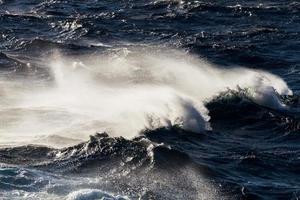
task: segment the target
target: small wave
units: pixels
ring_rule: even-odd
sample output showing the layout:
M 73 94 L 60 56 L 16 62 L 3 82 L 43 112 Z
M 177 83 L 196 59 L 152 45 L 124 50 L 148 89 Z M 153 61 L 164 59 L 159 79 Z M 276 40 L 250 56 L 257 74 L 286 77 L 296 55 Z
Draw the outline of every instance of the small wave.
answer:
M 67 48 L 72 49 L 78 49 L 83 47 L 79 46 L 78 46 L 75 44 L 62 43 L 58 41 L 54 41 L 41 39 L 35 39 L 33 40 L 23 44 L 23 50 L 26 51 L 31 51 L 32 53 L 43 50 L 43 51 L 47 51 L 47 49 L 51 53 L 57 49 L 63 49 Z
M 212 126 L 222 131 L 228 129 L 234 129 L 244 127 L 244 129 L 268 130 L 272 130 L 273 133 L 277 133 L 281 135 L 282 133 L 287 134 L 299 130 L 300 122 L 297 116 L 293 116 L 293 106 L 299 105 L 297 100 L 297 96 L 284 96 L 278 97 L 291 108 L 287 110 L 275 109 L 272 107 L 259 104 L 248 95 L 247 96 L 247 91 L 243 90 L 237 91 L 229 90 L 229 91 L 222 93 L 211 101 L 207 102 L 207 106 L 210 112 Z
M 30 62 L 29 59 L 24 56 L 25 57 L 21 56 L 20 57 L 13 54 L 7 53 L 0 53 L 0 66 L 1 74 L 6 71 L 7 72 L 9 76 L 3 77 L 2 75 L 2 79 L 8 79 L 11 77 L 15 77 L 13 78 L 18 79 L 18 75 L 29 76 L 30 76 L 34 79 L 38 78 L 38 75 L 47 74 L 49 73 L 46 68 L 41 65 L 37 65 L 40 63 L 35 63 L 32 58 Z M 36 75 L 35 77 L 33 76 Z
M 10 57 L 4 53 L 0 53 L 0 68 L 1 70 L 6 69 L 17 69 L 21 67 L 22 69 L 22 66 L 26 65 L 26 64 L 14 59 Z
M 270 33 L 279 32 L 279 30 L 275 28 L 262 27 L 260 28 L 255 28 L 245 31 L 240 34 L 248 36 L 253 36 L 257 35 Z
M 126 197 L 114 196 L 110 194 L 108 194 L 100 190 L 94 189 L 83 189 L 81 190 L 75 191 L 69 194 L 66 198 L 68 200 L 95 200 L 99 199 L 108 200 L 128 200 L 128 198 Z

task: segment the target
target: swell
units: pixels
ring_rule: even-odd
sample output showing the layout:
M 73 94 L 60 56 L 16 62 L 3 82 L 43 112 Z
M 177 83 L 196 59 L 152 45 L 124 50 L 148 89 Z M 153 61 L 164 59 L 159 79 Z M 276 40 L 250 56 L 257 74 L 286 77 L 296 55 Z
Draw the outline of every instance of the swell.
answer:
M 204 186 L 206 193 L 204 195 L 211 199 L 216 194 L 213 188 L 215 186 L 209 186 L 206 178 L 204 177 L 209 171 L 207 167 L 197 164 L 186 154 L 168 147 L 154 143 L 143 137 L 136 138 L 132 140 L 127 140 L 121 137 L 112 138 L 104 133 L 91 136 L 90 140 L 68 148 L 56 149 L 39 146 L 25 146 L 0 149 L 0 162 L 7 164 L 1 167 L 8 168 L 12 166 L 21 166 L 26 169 L 54 173 L 57 179 L 60 174 L 68 180 L 70 176 L 74 177 L 85 177 L 96 178 L 95 183 L 79 183 L 79 186 L 65 187 L 49 186 L 48 182 L 44 185 L 35 186 L 41 190 L 48 184 L 48 193 L 63 195 L 71 194 L 77 187 L 81 188 L 93 188 L 100 184 L 102 190 L 124 195 L 128 196 L 133 199 L 147 199 L 151 198 L 160 199 L 169 199 L 181 197 L 198 198 L 198 195 L 202 193 Z M 0 183 L 4 184 L 11 181 L 0 177 Z M 30 191 L 30 189 L 25 187 L 19 186 L 21 190 Z M 10 187 L 3 190 L 10 190 L 15 187 Z M 23 178 L 27 178 L 26 172 Z M 176 192 L 172 191 L 175 186 Z M 156 180 L 154 184 L 152 180 Z
M 191 162 L 190 158 L 185 154 L 157 144 L 153 143 L 142 136 L 130 140 L 120 137 L 111 138 L 105 133 L 98 133 L 90 137 L 89 140 L 70 147 L 60 149 L 56 149 L 44 146 L 31 145 L 15 147 L 1 148 L 1 162 L 9 164 L 35 167 L 58 172 L 75 172 L 77 173 L 81 171 L 96 173 L 98 170 L 104 172 L 111 169 L 107 166 L 120 166 L 125 168 L 129 166 L 136 166 L 151 168 L 157 165 L 162 165 L 167 166 L 166 164 L 170 162 L 170 164 L 182 164 Z M 96 167 L 102 167 L 97 169 L 97 171 L 90 169 Z M 180 167 L 175 165 L 174 168 Z

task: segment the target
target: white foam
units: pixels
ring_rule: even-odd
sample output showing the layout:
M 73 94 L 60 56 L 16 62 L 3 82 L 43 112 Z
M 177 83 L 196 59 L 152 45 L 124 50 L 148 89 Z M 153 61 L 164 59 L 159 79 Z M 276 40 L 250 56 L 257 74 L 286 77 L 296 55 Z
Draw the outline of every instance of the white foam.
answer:
M 128 200 L 128 198 L 126 197 L 114 196 L 110 194 L 104 193 L 103 191 L 96 189 L 80 189 L 82 190 L 78 190 L 71 193 L 65 198 L 68 200 L 100 200 L 98 199 L 105 200 Z
M 182 52 L 175 51 L 155 53 L 148 50 L 137 50 L 133 52 L 126 49 L 108 55 L 102 55 L 78 58 L 74 60 L 61 57 L 57 54 L 50 59 L 49 66 L 52 70 L 55 81 L 54 85 L 42 87 L 37 87 L 30 85 L 30 89 L 25 85 L 18 85 L 12 81 L 3 82 L 0 86 L 3 90 L 0 111 L 1 118 L 8 122 L 0 124 L 1 141 L 9 137 L 27 139 L 41 135 L 59 135 L 70 138 L 86 140 L 89 135 L 97 131 L 107 131 L 115 136 L 134 137 L 144 128 L 153 129 L 164 126 L 178 125 L 185 129 L 198 132 L 209 128 L 209 114 L 204 104 L 219 93 L 229 89 L 236 90 L 240 88 L 247 89 L 249 98 L 261 105 L 275 109 L 286 109 L 285 105 L 279 100 L 278 95 L 293 94 L 281 78 L 267 72 L 242 68 L 222 69 L 204 61 Z

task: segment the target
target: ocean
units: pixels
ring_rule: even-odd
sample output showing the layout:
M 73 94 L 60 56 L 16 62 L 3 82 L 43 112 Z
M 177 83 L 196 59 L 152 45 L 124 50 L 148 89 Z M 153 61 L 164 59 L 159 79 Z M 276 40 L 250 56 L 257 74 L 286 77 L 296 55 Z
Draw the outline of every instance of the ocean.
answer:
M 300 198 L 300 1 L 239 0 L 198 1 L 182 0 L 88 0 L 84 1 L 74 0 L 0 0 L 0 199 L 81 200 L 227 200 L 236 199 L 251 200 L 262 199 L 266 200 L 285 199 L 296 200 Z

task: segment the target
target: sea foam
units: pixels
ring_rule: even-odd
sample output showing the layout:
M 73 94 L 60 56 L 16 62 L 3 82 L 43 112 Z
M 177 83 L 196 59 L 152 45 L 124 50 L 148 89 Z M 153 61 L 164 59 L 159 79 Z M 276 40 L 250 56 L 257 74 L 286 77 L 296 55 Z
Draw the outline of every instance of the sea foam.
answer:
M 268 72 L 239 67 L 221 68 L 187 53 L 179 51 L 161 51 L 134 49 L 123 49 L 100 55 L 84 56 L 73 58 L 62 57 L 57 53 L 44 61 L 49 63 L 53 84 L 37 87 L 33 85 L 19 84 L 12 80 L 3 82 L 0 87 L 7 92 L 2 93 L 1 117 L 9 123 L 0 124 L 1 140 L 5 139 L 9 136 L 16 138 L 32 140 L 44 135 L 58 135 L 69 138 L 84 140 L 91 134 L 97 131 L 107 131 L 113 136 L 121 136 L 129 138 L 135 137 L 143 130 L 177 125 L 187 130 L 198 132 L 211 129 L 209 122 L 210 116 L 205 104 L 222 92 L 229 90 L 245 90 L 249 99 L 258 104 L 269 108 L 282 110 L 288 108 L 279 100 L 279 95 L 291 95 L 292 92 L 281 78 Z

